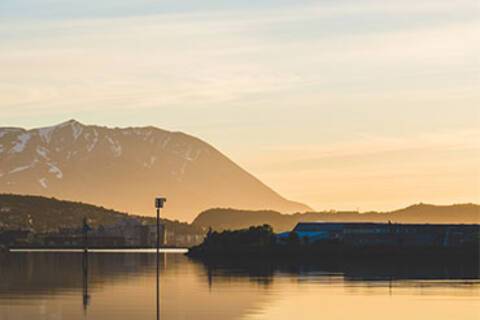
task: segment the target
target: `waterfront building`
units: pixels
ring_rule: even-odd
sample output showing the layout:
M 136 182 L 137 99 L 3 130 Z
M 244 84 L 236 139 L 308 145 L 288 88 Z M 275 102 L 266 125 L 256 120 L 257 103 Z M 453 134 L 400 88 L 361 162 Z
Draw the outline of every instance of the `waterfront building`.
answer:
M 357 223 L 353 222 L 349 223 L 323 222 L 301 222 L 291 231 L 277 234 L 277 239 L 280 243 L 287 242 L 293 231 L 299 239 L 306 240 L 311 243 L 319 242 L 340 243 L 355 247 L 368 246 L 395 246 L 408 247 L 412 246 L 459 247 L 468 244 L 478 244 L 480 240 L 480 225 L 472 224 L 407 224 L 385 223 Z

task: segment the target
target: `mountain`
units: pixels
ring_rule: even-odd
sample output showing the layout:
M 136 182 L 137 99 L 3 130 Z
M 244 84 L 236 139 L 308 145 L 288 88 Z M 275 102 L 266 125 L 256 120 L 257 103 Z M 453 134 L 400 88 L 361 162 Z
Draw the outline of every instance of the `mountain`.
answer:
M 31 196 L 0 194 L 0 230 L 32 229 L 37 232 L 57 231 L 62 228 L 77 228 L 82 226 L 83 220 L 86 216 L 89 221 L 89 225 L 96 229 L 101 225 L 106 226 L 115 224 L 122 220 L 136 220 L 141 223 L 150 224 L 156 224 L 156 218 L 136 216 L 79 202 L 63 201 L 51 198 L 36 196 Z M 199 234 L 203 233 L 202 229 L 188 224 L 162 219 L 162 223 L 166 225 L 167 230 L 172 231 L 177 234 Z
M 153 127 L 131 128 L 113 128 L 85 125 L 73 120 L 54 126 L 29 130 L 21 128 L 0 128 L 0 192 L 10 193 L 40 195 L 97 204 L 117 210 L 150 215 L 154 214 L 153 198 L 158 195 L 166 196 L 169 200 L 162 214 L 169 218 L 191 221 L 197 213 L 212 207 L 232 207 L 246 209 L 271 209 L 283 212 L 301 212 L 310 210 L 306 205 L 286 200 L 207 143 L 183 133 L 166 131 Z
M 277 233 L 290 230 L 299 222 L 312 222 L 316 221 L 335 222 L 382 222 L 403 223 L 435 223 L 444 224 L 448 223 L 457 224 L 480 224 L 480 206 L 475 204 L 461 204 L 445 206 L 440 206 L 425 204 L 417 204 L 403 209 L 387 212 L 369 212 L 365 213 L 351 212 L 311 212 L 288 215 L 273 211 L 250 211 L 230 209 L 211 209 L 203 212 L 193 221 L 193 225 L 202 228 L 211 228 L 218 231 L 240 229 L 258 225 L 267 224 L 271 225 Z

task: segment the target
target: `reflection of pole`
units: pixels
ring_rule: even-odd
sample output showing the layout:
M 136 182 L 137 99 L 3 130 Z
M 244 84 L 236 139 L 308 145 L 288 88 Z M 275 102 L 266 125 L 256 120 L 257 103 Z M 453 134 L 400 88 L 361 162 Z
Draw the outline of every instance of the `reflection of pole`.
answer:
M 157 230 L 156 259 L 156 303 L 157 309 L 156 307 L 157 313 L 157 320 L 161 319 L 160 318 L 160 310 L 159 305 L 160 301 L 159 290 L 159 257 L 160 237 L 160 209 L 161 208 L 157 207 Z
M 90 297 L 88 293 L 88 232 L 90 228 L 87 222 L 88 222 L 86 217 L 85 216 L 83 223 L 84 245 L 84 250 L 82 258 L 82 265 L 83 287 L 83 306 L 85 314 L 86 315 L 87 308 L 89 304 Z
M 84 250 L 82 262 L 83 288 L 83 306 L 85 314 L 86 315 L 87 308 L 89 304 L 90 300 L 90 297 L 88 293 L 88 252 Z
M 211 291 L 213 283 L 213 277 L 212 270 L 211 266 L 207 265 L 207 275 L 209 291 Z
M 389 295 L 392 296 L 392 276 L 390 276 L 389 281 Z

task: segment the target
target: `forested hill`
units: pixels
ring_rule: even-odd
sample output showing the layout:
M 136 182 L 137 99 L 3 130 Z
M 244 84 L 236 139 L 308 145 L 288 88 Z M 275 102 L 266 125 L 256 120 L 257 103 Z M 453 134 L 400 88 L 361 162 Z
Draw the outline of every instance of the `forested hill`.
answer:
M 456 223 L 461 224 L 480 223 L 480 206 L 475 204 L 460 204 L 444 206 L 431 205 L 427 204 L 416 204 L 400 210 L 388 212 L 368 212 L 364 213 L 352 212 L 313 212 L 288 215 L 273 211 L 252 211 L 228 209 L 213 209 L 202 212 L 194 221 L 193 225 L 200 227 L 210 227 L 215 230 L 236 229 L 245 228 L 254 225 L 270 224 L 276 232 L 280 232 L 290 230 L 300 221 L 305 222 L 320 221 L 331 222 L 377 222 L 408 223 Z
M 31 196 L 4 194 L 0 194 L 0 229 L 31 229 L 37 232 L 56 231 L 60 228 L 75 228 L 81 226 L 84 218 L 87 217 L 91 226 L 95 228 L 101 225 L 106 226 L 114 224 L 122 220 L 137 220 L 141 223 L 148 224 L 155 224 L 154 218 L 131 215 L 108 209 L 78 202 L 64 201 L 38 196 Z M 162 219 L 162 223 L 165 223 L 168 229 L 177 233 L 201 233 L 200 228 L 184 223 Z

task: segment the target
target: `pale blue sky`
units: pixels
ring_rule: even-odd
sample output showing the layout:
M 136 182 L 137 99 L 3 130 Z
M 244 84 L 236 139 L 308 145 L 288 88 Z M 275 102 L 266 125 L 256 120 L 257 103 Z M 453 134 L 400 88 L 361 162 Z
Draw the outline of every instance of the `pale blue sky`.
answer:
M 213 144 L 283 195 L 309 204 L 318 209 L 389 209 L 420 201 L 440 203 L 480 201 L 479 165 L 480 159 L 480 75 L 479 2 L 466 0 L 452 1 L 224 1 L 82 0 L 1 0 L 0 8 L 0 126 L 45 126 L 73 118 L 85 123 L 118 126 L 152 125 L 193 134 Z

